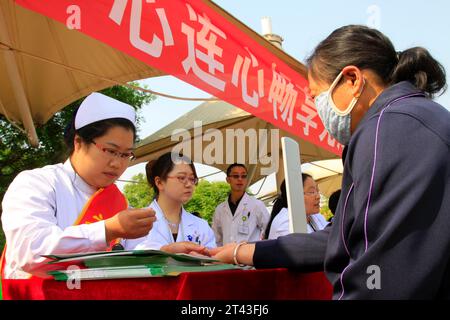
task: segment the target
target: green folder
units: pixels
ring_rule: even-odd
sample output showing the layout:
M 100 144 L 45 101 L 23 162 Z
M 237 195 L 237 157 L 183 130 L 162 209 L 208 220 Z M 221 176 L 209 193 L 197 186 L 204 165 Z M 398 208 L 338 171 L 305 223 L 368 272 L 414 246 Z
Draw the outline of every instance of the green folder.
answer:
M 162 265 L 167 264 L 169 257 L 160 255 L 156 255 L 154 256 L 122 256 L 104 257 L 96 259 L 88 260 L 84 260 L 84 265 L 89 268 L 114 267 L 126 266 L 145 265 Z
M 241 267 L 230 264 L 213 264 L 209 265 L 200 265 L 194 266 L 182 265 L 149 265 L 118 267 L 93 268 L 74 270 L 66 270 L 50 271 L 49 274 L 53 276 L 55 280 L 59 281 L 76 280 L 90 280 L 113 279 L 138 278 L 172 276 L 177 276 L 181 273 L 186 272 L 200 272 L 242 269 Z
M 178 275 L 183 272 L 199 272 L 225 270 L 242 269 L 241 267 L 230 264 L 224 264 L 215 259 L 206 256 L 202 256 L 186 254 L 175 254 L 157 250 L 124 250 L 120 251 L 98 252 L 66 254 L 56 254 L 43 256 L 50 260 L 48 264 L 54 267 L 48 274 L 53 276 L 57 280 L 65 281 L 69 279 L 89 280 L 100 279 L 135 278 L 147 277 L 174 276 Z M 66 267 L 74 265 L 82 267 L 66 269 Z
M 106 261 L 111 261 L 112 266 L 116 258 L 118 262 L 127 260 L 122 258 L 130 258 L 129 261 L 136 261 L 140 258 L 145 258 L 143 263 L 137 263 L 140 264 L 145 264 L 146 259 L 148 259 L 149 263 L 153 263 L 152 258 L 156 259 L 171 258 L 174 260 L 182 262 L 203 263 L 207 263 L 218 262 L 218 260 L 205 256 L 201 256 L 179 253 L 169 253 L 159 250 L 132 250 L 106 251 L 85 253 L 63 254 L 42 255 L 50 260 L 50 263 L 66 263 L 70 262 L 77 263 L 86 263 L 89 261 L 93 261 L 106 259 Z

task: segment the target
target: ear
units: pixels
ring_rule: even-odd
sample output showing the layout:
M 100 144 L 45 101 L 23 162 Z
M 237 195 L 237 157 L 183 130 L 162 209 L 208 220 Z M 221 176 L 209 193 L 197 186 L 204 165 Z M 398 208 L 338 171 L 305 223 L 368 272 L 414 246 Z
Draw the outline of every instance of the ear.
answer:
M 162 190 L 164 186 L 162 179 L 158 176 L 156 176 L 154 181 L 155 185 L 158 189 L 158 190 Z
M 81 147 L 82 149 L 83 141 L 80 136 L 76 135 L 75 134 L 74 141 L 74 151 L 76 152 L 80 151 Z
M 350 65 L 343 68 L 342 71 L 345 82 L 345 83 L 350 89 L 354 97 L 359 97 L 361 93 L 364 86 L 365 81 L 362 72 L 358 67 Z
M 226 181 L 229 185 L 230 183 L 230 177 L 227 176 L 226 179 Z

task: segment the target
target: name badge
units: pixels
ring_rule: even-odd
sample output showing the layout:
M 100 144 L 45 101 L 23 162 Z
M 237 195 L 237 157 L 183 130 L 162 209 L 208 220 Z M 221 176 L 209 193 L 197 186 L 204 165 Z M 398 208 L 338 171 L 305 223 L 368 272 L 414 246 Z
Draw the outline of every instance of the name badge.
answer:
M 246 225 L 239 225 L 238 230 L 239 233 L 241 234 L 248 235 L 249 233 L 249 227 Z

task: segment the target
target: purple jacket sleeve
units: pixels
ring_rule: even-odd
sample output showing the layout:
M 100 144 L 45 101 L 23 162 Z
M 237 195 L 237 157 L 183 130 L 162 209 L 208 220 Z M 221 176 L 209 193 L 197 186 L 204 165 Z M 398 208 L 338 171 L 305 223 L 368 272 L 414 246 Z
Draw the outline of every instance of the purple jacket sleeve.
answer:
M 285 267 L 305 271 L 324 271 L 324 262 L 328 236 L 331 226 L 331 224 L 324 229 L 320 231 L 307 234 L 295 233 L 280 237 L 275 240 L 269 240 L 256 242 L 255 252 L 253 259 L 256 268 L 270 268 Z

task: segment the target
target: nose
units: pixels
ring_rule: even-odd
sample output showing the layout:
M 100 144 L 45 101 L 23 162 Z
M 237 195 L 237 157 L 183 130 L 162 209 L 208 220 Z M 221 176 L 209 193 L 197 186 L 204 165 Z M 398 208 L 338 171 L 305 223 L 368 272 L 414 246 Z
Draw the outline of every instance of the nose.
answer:
M 115 157 L 110 160 L 109 164 L 111 168 L 119 169 L 120 168 L 124 165 L 125 161 L 121 161 L 123 160 L 117 157 Z

